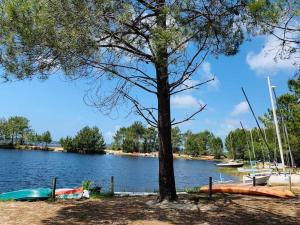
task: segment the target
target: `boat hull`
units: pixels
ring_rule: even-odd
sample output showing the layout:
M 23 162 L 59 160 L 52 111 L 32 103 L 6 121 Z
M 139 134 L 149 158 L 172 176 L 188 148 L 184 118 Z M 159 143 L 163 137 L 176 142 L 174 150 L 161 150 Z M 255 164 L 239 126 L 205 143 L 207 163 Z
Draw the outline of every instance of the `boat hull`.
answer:
M 235 168 L 238 167 L 242 167 L 243 165 L 243 163 L 218 163 L 220 164 L 215 164 L 219 167 L 231 167 Z
M 57 189 L 55 193 L 56 198 L 61 199 L 78 199 L 82 198 L 83 193 L 83 189 L 81 186 L 80 188 L 74 189 L 69 188 Z
M 0 194 L 0 200 L 5 201 L 13 200 L 20 201 L 26 201 L 43 200 L 48 199 L 51 195 L 52 192 L 51 189 L 47 188 L 39 188 L 37 189 L 28 189 L 20 190 L 12 192 L 4 193 Z
M 258 185 L 263 185 L 267 184 L 267 183 L 269 179 L 270 175 L 266 175 L 258 176 L 260 175 L 255 175 L 255 184 Z M 246 184 L 253 184 L 253 176 L 245 175 L 247 176 L 243 176 L 243 183 Z
M 219 184 L 212 186 L 212 193 L 221 193 L 238 194 L 249 195 L 264 196 L 271 197 L 288 198 L 292 198 L 296 197 L 291 191 L 287 190 L 283 190 L 273 189 L 270 187 L 261 186 L 257 186 L 253 187 L 253 186 L 240 185 L 234 184 L 236 185 L 223 184 L 225 185 Z M 207 186 L 202 186 L 199 191 L 203 193 L 208 193 L 209 191 L 209 187 Z
M 289 178 L 290 180 L 289 176 L 291 176 L 291 185 L 294 186 L 300 186 L 300 175 L 298 174 L 290 174 L 292 175 L 286 174 L 274 174 L 272 175 L 271 175 L 268 181 L 268 185 L 271 186 L 289 186 L 290 183 Z

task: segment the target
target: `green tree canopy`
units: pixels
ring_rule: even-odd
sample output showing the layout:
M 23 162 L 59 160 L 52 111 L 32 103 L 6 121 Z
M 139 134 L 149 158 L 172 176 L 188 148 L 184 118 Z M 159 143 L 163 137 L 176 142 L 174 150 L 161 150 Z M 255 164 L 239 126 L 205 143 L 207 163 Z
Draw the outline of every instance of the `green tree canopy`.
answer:
M 86 126 L 77 133 L 73 140 L 73 146 L 75 151 L 82 153 L 93 153 L 98 152 L 102 153 L 105 148 L 105 144 L 104 139 L 102 135 L 97 127 L 93 127 L 91 128 L 87 126 Z
M 182 146 L 182 135 L 180 130 L 179 127 L 174 127 L 173 129 L 172 127 L 171 133 L 171 137 L 172 143 L 173 153 L 179 152 L 180 150 L 181 144 Z
M 52 139 L 50 131 L 47 131 L 41 135 L 42 137 L 42 142 L 44 142 L 47 149 L 47 145 L 51 143 L 52 141 Z
M 184 144 L 184 148 L 185 153 L 186 153 L 193 156 L 214 155 L 216 158 L 220 158 L 222 155 L 223 149 L 223 145 L 222 140 L 218 137 L 217 137 L 212 133 L 208 131 L 206 131 L 200 132 L 195 134 L 189 131 L 185 133 L 184 138 L 185 139 Z

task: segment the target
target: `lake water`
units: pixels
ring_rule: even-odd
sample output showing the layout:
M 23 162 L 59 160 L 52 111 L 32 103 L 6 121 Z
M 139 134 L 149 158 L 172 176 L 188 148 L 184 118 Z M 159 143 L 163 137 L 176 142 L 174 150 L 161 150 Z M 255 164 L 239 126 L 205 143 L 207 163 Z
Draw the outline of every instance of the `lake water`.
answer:
M 27 188 L 51 187 L 53 177 L 57 176 L 57 187 L 77 187 L 81 185 L 83 180 L 91 180 L 105 189 L 108 189 L 111 175 L 115 177 L 115 191 L 153 191 L 158 189 L 158 158 L 135 157 L 107 155 L 84 155 L 72 153 L 37 151 L 0 150 L 0 193 Z M 209 175 L 216 180 L 220 180 L 220 175 L 216 170 L 215 162 L 177 159 L 174 163 L 177 189 L 198 186 L 203 184 L 207 184 Z M 224 174 L 221 175 L 225 179 L 229 179 L 238 180 L 238 178 Z

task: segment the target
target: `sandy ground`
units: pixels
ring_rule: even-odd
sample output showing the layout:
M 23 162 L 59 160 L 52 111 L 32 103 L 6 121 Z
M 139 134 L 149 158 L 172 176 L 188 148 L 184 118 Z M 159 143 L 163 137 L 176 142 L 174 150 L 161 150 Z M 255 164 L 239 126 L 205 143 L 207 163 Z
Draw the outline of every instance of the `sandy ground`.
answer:
M 142 157 L 158 157 L 158 152 L 144 153 L 137 153 L 139 152 L 132 153 L 128 153 L 124 152 L 121 150 L 113 150 L 107 149 L 104 151 L 108 154 L 118 155 L 125 156 Z M 176 159 L 185 159 L 202 160 L 215 160 L 214 157 L 215 156 L 206 156 L 196 157 L 192 157 L 188 155 L 184 154 L 173 153 L 173 158 Z
M 29 225 L 55 225 L 66 224 L 70 225 L 75 224 L 122 224 L 145 225 L 186 224 L 200 224 L 204 225 L 217 224 L 241 224 L 245 225 L 264 224 L 300 224 L 300 198 L 287 200 L 269 198 L 244 196 L 236 195 L 215 195 L 212 200 L 203 197 L 189 195 L 180 197 L 179 202 L 188 202 L 197 206 L 195 210 L 174 208 L 161 204 L 156 204 L 149 205 L 149 202 L 155 202 L 155 197 L 120 197 L 98 200 L 83 200 L 77 201 L 73 200 L 50 202 L 0 202 L 0 225 L 20 224 Z

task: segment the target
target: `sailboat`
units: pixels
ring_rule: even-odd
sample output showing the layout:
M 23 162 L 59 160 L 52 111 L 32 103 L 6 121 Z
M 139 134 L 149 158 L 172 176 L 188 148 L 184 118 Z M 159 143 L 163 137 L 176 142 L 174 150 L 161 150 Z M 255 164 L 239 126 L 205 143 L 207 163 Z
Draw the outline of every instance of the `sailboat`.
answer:
M 229 161 L 230 162 L 226 162 L 215 164 L 219 167 L 241 167 L 243 166 L 243 162 Z
M 246 138 L 247 142 L 249 156 L 250 164 L 249 174 L 243 176 L 243 184 L 250 184 L 254 183 L 254 178 L 255 180 L 255 184 L 259 185 L 263 185 L 267 183 L 268 180 L 271 175 L 272 170 L 265 170 L 257 169 L 259 168 L 254 169 L 252 164 L 251 157 L 250 145 L 247 139 Z M 246 94 L 243 88 L 242 89 L 243 93 L 245 97 L 258 126 L 259 129 L 262 134 L 260 127 L 253 110 L 248 99 Z M 253 139 L 251 131 L 250 132 L 251 142 L 252 146 L 252 150 L 254 158 L 255 158 L 255 152 L 254 148 Z M 242 124 L 242 122 L 240 122 L 242 129 L 247 137 L 247 134 Z M 269 148 L 265 139 L 264 140 L 265 142 L 268 148 Z
M 272 90 L 275 86 L 271 86 L 270 78 L 268 76 L 268 85 L 271 103 L 272 107 L 274 123 L 275 124 L 277 140 L 278 142 L 280 155 L 282 168 L 284 173 L 272 174 L 269 180 L 268 181 L 268 185 L 271 186 L 279 186 L 286 185 L 284 186 L 291 185 L 300 185 L 300 175 L 298 174 L 287 174 L 286 171 L 283 151 L 281 139 L 280 135 L 280 131 L 278 125 L 277 115 L 276 113 L 275 106 L 273 98 L 273 94 Z M 292 156 L 291 151 L 289 151 L 290 155 L 291 156 Z M 287 132 L 286 127 L 283 128 L 285 128 L 285 132 Z M 292 161 L 293 163 L 293 158 Z

